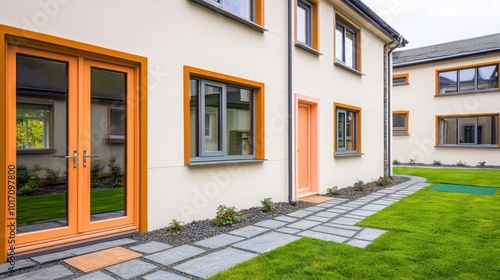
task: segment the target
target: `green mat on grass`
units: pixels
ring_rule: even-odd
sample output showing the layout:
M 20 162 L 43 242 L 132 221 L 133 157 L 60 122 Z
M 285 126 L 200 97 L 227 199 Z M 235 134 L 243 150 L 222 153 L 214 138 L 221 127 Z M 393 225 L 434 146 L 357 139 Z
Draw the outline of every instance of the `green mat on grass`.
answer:
M 439 183 L 441 184 L 437 184 L 430 188 L 430 190 L 433 190 L 447 192 L 456 192 L 473 194 L 486 195 L 494 195 L 498 188 L 488 187 L 471 186 L 463 185 L 447 184 L 443 184 Z

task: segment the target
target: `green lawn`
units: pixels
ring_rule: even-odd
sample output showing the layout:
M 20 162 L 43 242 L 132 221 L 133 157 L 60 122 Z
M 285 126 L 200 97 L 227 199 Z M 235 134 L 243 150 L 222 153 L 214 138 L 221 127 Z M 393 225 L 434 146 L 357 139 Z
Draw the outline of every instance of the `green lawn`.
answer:
M 66 217 L 66 194 L 62 193 L 45 195 L 35 196 L 26 196 L 17 198 L 17 219 L 18 225 L 22 225 L 28 223 L 57 219 L 62 219 Z M 112 189 L 97 190 L 91 191 L 91 213 L 94 214 L 122 210 L 124 209 L 124 192 L 123 188 L 110 188 Z
M 488 196 L 432 191 L 427 188 L 363 220 L 357 225 L 386 229 L 390 230 L 364 249 L 336 243 L 304 238 L 238 265 L 234 268 L 214 276 L 210 279 L 468 279 L 500 279 L 500 191 L 493 196 Z M 485 186 L 498 186 L 498 170 L 466 170 L 465 176 L 461 171 L 451 169 L 439 170 L 425 168 L 403 169 L 419 176 L 430 175 L 433 182 L 461 183 Z M 456 176 L 454 172 L 460 172 L 461 176 Z
M 427 181 L 433 183 L 443 183 L 460 184 L 481 186 L 500 187 L 500 169 L 465 169 L 443 168 L 432 168 L 410 167 L 394 167 L 393 172 L 396 174 L 405 174 L 419 176 L 427 178 Z

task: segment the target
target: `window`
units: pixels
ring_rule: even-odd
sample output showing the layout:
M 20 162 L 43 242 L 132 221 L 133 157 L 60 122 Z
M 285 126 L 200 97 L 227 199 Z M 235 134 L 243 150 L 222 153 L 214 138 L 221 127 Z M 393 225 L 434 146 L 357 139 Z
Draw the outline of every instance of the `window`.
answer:
M 361 141 L 360 134 L 361 128 L 360 130 L 361 108 L 335 103 L 335 113 L 336 115 L 335 120 L 336 126 L 335 131 L 336 131 L 335 135 L 336 142 L 335 146 L 336 150 L 336 154 L 361 154 L 361 149 L 360 145 Z
M 186 163 L 227 160 L 263 159 L 264 144 L 263 121 L 263 84 L 185 66 L 185 71 L 188 87 L 189 107 L 188 114 L 185 115 L 186 121 L 185 125 L 189 125 L 185 135 L 189 140 L 189 145 L 185 146 L 186 152 L 185 157 Z
M 109 107 L 109 139 L 110 143 L 123 143 L 125 139 L 125 133 L 126 113 L 124 107 Z
M 52 107 L 51 105 L 31 104 L 18 103 L 16 110 L 16 148 L 24 150 L 49 149 L 50 147 L 50 132 L 49 134 L 51 123 Z
M 407 135 L 409 130 L 408 129 L 408 125 L 409 121 L 408 119 L 409 115 L 409 111 L 394 111 L 393 114 L 393 123 L 392 121 L 393 129 L 393 133 L 395 136 L 400 135 Z
M 348 20 L 337 13 L 336 14 L 336 20 L 335 43 L 335 49 L 336 63 L 338 63 L 349 68 L 361 71 L 360 62 L 360 49 L 358 48 L 360 45 L 360 29 L 355 26 Z
M 264 24 L 264 0 L 191 0 L 191 1 L 207 8 L 225 16 L 248 26 L 260 32 L 264 32 L 266 30 L 262 27 Z
M 438 129 L 439 133 L 438 142 L 439 146 L 459 145 L 470 146 L 498 146 L 499 129 L 498 122 L 498 115 L 482 115 L 480 116 L 450 116 L 438 117 Z
M 437 70 L 437 91 L 438 95 L 454 94 L 461 93 L 472 93 L 484 91 L 499 90 L 498 64 L 490 64 L 488 65 L 484 65 L 472 67 L 466 67 L 458 69 L 444 70 Z
M 296 15 L 296 36 L 297 46 L 305 45 L 306 46 L 313 49 L 318 50 L 319 46 L 318 37 L 318 1 L 297 0 Z
M 409 74 L 407 73 L 405 74 L 401 74 L 393 75 L 393 86 L 408 85 L 409 83 Z

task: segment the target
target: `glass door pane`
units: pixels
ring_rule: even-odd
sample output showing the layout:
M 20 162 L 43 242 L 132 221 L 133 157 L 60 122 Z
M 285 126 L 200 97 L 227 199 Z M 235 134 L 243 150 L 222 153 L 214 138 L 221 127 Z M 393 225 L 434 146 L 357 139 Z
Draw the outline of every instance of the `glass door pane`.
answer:
M 127 141 L 126 137 L 127 109 L 127 77 L 126 73 L 92 67 L 90 70 L 91 94 L 90 122 L 91 142 L 90 150 L 84 150 L 84 165 L 90 166 L 90 203 L 91 221 L 101 220 L 124 216 L 126 215 L 126 190 L 127 186 L 126 177 L 126 149 Z
M 68 226 L 68 182 L 73 173 L 68 173 L 68 168 L 74 168 L 75 161 L 73 157 L 74 151 L 68 148 L 68 63 L 55 60 L 26 55 L 17 53 L 16 58 L 16 123 L 17 191 L 17 211 L 18 233 L 24 233 Z

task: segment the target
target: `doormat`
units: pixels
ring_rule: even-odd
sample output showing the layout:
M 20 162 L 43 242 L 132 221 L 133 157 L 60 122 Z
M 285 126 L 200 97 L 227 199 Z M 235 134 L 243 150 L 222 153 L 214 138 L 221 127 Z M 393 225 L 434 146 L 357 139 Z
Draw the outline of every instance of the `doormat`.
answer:
M 333 198 L 325 196 L 313 195 L 314 196 L 309 196 L 300 198 L 299 201 L 303 201 L 316 203 L 320 203 L 331 200 Z
M 100 251 L 64 260 L 68 264 L 84 272 L 88 272 L 106 267 L 137 258 L 141 257 L 142 255 L 136 252 L 120 247 L 117 247 L 109 249 Z
M 490 187 L 469 186 L 465 185 L 445 184 L 437 184 L 430 188 L 430 190 L 433 190 L 447 192 L 452 192 L 467 193 L 472 194 L 487 195 L 491 196 L 494 195 L 498 188 Z

